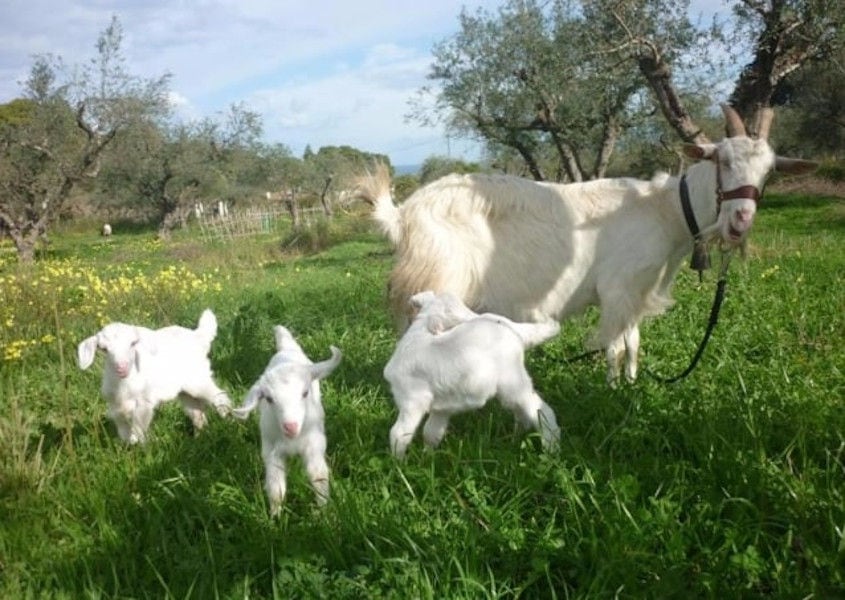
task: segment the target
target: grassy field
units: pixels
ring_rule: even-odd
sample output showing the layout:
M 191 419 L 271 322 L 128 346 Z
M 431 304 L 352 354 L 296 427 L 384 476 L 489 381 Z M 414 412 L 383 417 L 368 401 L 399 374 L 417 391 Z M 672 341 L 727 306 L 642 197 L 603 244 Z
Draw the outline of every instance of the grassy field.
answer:
M 512 417 L 496 405 L 456 419 L 441 448 L 426 452 L 416 440 L 405 464 L 389 456 L 387 434 L 396 413 L 381 371 L 396 341 L 383 302 L 391 258 L 388 246 L 361 217 L 345 216 L 297 240 L 326 249 L 299 253 L 269 237 L 208 245 L 188 231 L 162 246 L 149 231 L 120 231 L 110 240 L 76 229 L 55 233 L 47 253 L 33 268 L 18 267 L 8 245 L 0 256 L 0 598 L 845 598 L 845 207 L 840 200 L 780 196 L 766 199 L 755 226 L 748 258 L 732 265 L 722 317 L 698 369 L 685 381 L 665 386 L 644 375 L 636 384 L 608 389 L 601 360 L 568 364 L 564 358 L 580 353 L 596 314 L 567 323 L 559 340 L 531 351 L 527 362 L 539 391 L 556 412 L 564 433 L 560 455 L 542 455 L 537 437 L 515 428 Z M 334 493 L 328 508 L 318 510 L 301 469 L 293 467 L 283 514 L 275 521 L 267 517 L 256 421 L 234 422 L 211 415 L 208 429 L 193 437 L 179 407 L 171 403 L 157 412 L 146 447 L 126 448 L 118 440 L 98 393 L 102 359 L 84 373 L 75 366 L 75 345 L 110 320 L 193 326 L 204 306 L 215 310 L 221 326 L 211 354 L 218 381 L 238 402 L 273 352 L 271 325 L 286 324 L 314 359 L 326 358 L 331 343 L 344 350 L 344 362 L 323 385 Z M 703 332 L 714 288 L 712 271 L 702 286 L 686 268 L 677 281 L 675 308 L 643 326 L 643 367 L 667 375 L 683 370 Z

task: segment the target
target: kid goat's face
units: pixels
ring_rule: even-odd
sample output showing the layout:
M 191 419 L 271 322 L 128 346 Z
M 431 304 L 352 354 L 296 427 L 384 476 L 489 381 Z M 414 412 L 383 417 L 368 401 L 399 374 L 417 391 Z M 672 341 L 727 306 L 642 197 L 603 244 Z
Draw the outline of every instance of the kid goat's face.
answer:
M 278 369 L 266 374 L 263 388 L 262 399 L 271 411 L 284 435 L 291 438 L 298 436 L 301 431 L 306 411 L 306 405 L 310 398 L 313 380 L 307 370 L 303 369 L 291 368 L 293 369 Z

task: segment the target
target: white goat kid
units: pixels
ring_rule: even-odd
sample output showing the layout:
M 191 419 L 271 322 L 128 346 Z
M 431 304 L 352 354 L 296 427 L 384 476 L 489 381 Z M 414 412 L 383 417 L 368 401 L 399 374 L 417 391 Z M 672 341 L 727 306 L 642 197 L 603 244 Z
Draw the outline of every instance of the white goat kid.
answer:
M 403 458 L 417 428 L 424 417 L 428 415 L 423 431 L 424 442 L 431 447 L 437 446 L 444 436 L 452 414 L 481 408 L 494 396 L 524 424 L 538 430 L 545 450 L 555 450 L 559 442 L 560 433 L 554 413 L 535 391 L 530 377 L 524 366 L 524 351 L 558 334 L 560 325 L 553 321 L 538 323 L 515 323 L 496 314 L 475 315 L 453 295 L 427 291 L 412 296 L 410 300 L 418 314 L 397 344 L 395 351 L 384 369 L 384 377 L 389 383 L 399 415 L 390 432 L 391 449 L 396 457 Z
M 329 499 L 329 469 L 326 459 L 327 442 L 324 423 L 324 411 L 321 401 L 320 380 L 331 374 L 341 361 L 341 353 L 337 347 L 331 346 L 332 358 L 315 364 L 308 358 L 289 331 L 284 326 L 275 326 L 274 331 L 277 351 L 260 377 L 247 394 L 241 407 L 233 410 L 233 416 L 244 419 L 258 406 L 260 411 L 261 452 L 265 468 L 265 488 L 272 516 L 278 515 L 286 494 L 286 463 L 289 456 L 300 455 L 318 503 L 323 506 Z
M 115 423 L 120 438 L 129 444 L 144 443 L 155 410 L 160 403 L 180 397 L 184 411 L 198 431 L 206 425 L 205 408 L 213 406 L 221 416 L 227 415 L 231 407 L 229 396 L 213 380 L 208 354 L 217 330 L 217 322 L 213 313 L 207 309 L 201 315 L 197 328 L 193 330 L 178 326 L 171 326 L 156 330 L 118 322 L 108 324 L 96 334 L 78 344 L 78 364 L 83 371 L 92 365 L 98 349 L 104 351 L 106 362 L 102 378 L 101 393 L 108 403 L 107 417 Z
M 390 304 L 400 332 L 410 320 L 408 298 L 422 290 L 451 291 L 473 309 L 491 311 L 519 321 L 559 320 L 582 313 L 590 304 L 600 306 L 600 321 L 591 346 L 606 349 L 609 382 L 619 377 L 622 358 L 626 355 L 625 375 L 630 381 L 636 378 L 640 320 L 663 312 L 671 303 L 671 286 L 679 266 L 695 243 L 682 208 L 681 187 L 688 188 L 689 209 L 700 230 L 700 240 L 734 246 L 743 244 L 752 225 L 760 192 L 770 171 L 801 172 L 814 168 L 816 163 L 776 157 L 766 140 L 772 117 L 771 109 L 764 111 L 756 140 L 748 137 L 741 119 L 731 107 L 723 106 L 729 136 L 718 143 L 684 146 L 687 154 L 702 161 L 691 166 L 683 179 L 660 173 L 650 181 L 620 178 L 569 184 L 540 183 L 510 176 L 477 174 L 447 176 L 418 190 L 398 208 L 391 199 L 389 174 L 384 166 L 359 180 L 359 194 L 374 207 L 373 216 L 396 248 L 396 263 L 389 282 Z

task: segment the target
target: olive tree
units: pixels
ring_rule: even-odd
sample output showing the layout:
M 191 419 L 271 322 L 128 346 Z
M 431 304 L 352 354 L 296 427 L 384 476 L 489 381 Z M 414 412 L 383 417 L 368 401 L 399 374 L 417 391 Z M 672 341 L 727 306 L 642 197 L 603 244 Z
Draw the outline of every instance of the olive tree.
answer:
M 103 155 L 117 136 L 138 123 L 158 119 L 166 115 L 169 75 L 147 80 L 133 76 L 127 71 L 121 50 L 122 28 L 115 17 L 96 41 L 97 56 L 88 63 L 67 73 L 60 59 L 48 55 L 36 58 L 24 87 L 24 97 L 29 107 L 28 115 L 17 121 L 0 125 L 0 224 L 13 241 L 21 261 L 32 262 L 39 242 L 62 213 L 73 190 L 82 182 L 98 175 Z
M 435 46 L 430 86 L 422 88 L 411 116 L 426 124 L 438 120 L 459 133 L 483 139 L 496 157 L 520 156 L 533 178 L 576 181 L 604 175 L 618 140 L 629 131 L 644 131 L 643 122 L 659 114 L 683 142 L 707 142 L 704 124 L 708 110 L 727 98 L 714 98 L 711 89 L 728 72 L 739 73 L 729 100 L 746 120 L 748 130 L 754 133 L 763 108 L 780 102 L 779 91 L 790 74 L 842 47 L 845 34 L 845 4 L 838 0 L 735 0 L 727 2 L 729 16 L 706 27 L 692 22 L 689 15 L 689 0 L 509 0 L 496 12 L 461 13 L 458 33 Z M 690 102 L 689 98 L 707 98 L 709 102 Z M 435 103 L 429 108 L 424 101 L 432 96 Z

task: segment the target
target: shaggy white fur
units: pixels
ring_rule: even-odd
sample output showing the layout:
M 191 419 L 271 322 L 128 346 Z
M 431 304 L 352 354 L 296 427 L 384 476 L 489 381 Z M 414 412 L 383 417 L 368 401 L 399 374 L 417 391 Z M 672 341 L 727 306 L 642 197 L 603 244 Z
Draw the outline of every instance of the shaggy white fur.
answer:
M 590 305 L 600 306 L 600 322 L 590 345 L 607 350 L 608 380 L 613 382 L 619 377 L 622 358 L 627 354 L 625 374 L 630 381 L 636 378 L 640 320 L 663 312 L 671 303 L 671 286 L 678 268 L 693 247 L 693 239 L 684 218 L 679 198 L 679 178 L 660 173 L 650 181 L 620 178 L 569 184 L 540 183 L 512 176 L 479 174 L 446 176 L 419 189 L 399 207 L 392 202 L 388 170 L 382 166 L 357 182 L 360 195 L 374 206 L 374 216 L 396 249 L 396 263 L 389 282 L 391 307 L 401 332 L 412 318 L 407 299 L 422 290 L 450 291 L 475 310 L 492 311 L 520 321 L 560 320 L 583 312 Z M 814 168 L 814 163 L 776 157 L 764 137 L 751 139 L 742 131 L 715 144 L 685 146 L 688 155 L 704 160 L 691 166 L 686 174 L 693 212 L 705 239 L 736 245 L 743 243 L 752 225 L 757 203 L 750 197 L 737 197 L 717 204 L 717 167 L 724 191 L 754 185 L 759 191 L 773 168 L 795 172 Z M 727 106 L 724 113 L 730 124 L 739 117 Z

